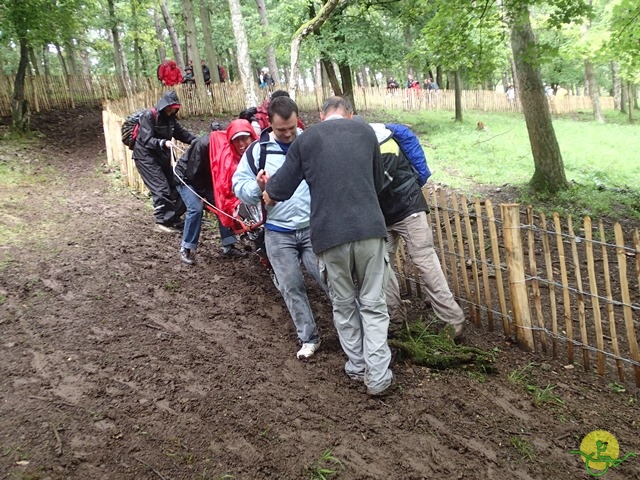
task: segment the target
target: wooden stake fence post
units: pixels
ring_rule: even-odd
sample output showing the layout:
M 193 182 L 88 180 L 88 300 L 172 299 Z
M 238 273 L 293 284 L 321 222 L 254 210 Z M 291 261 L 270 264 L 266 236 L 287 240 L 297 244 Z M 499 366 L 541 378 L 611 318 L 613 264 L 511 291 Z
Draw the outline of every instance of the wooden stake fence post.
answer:
M 516 327 L 516 337 L 519 347 L 527 351 L 534 351 L 535 348 L 527 289 L 525 281 L 525 268 L 524 255 L 520 230 L 520 213 L 518 204 L 501 204 L 501 209 L 503 221 L 503 237 L 506 254 L 506 261 L 510 290 L 510 295 L 514 320 Z

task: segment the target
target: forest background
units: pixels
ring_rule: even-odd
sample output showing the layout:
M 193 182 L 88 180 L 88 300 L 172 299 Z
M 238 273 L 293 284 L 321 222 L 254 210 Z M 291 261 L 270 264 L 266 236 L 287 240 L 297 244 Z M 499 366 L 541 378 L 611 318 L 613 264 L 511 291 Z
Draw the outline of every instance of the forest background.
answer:
M 15 74 L 12 110 L 14 127 L 26 128 L 28 107 L 24 99 L 25 75 L 115 75 L 126 83 L 132 78 L 155 77 L 158 64 L 167 56 L 174 58 L 182 70 L 190 61 L 196 66 L 203 60 L 210 67 L 213 83 L 220 81 L 216 64 L 226 67 L 230 81 L 239 80 L 245 89 L 247 106 L 257 105 L 256 79 L 259 69 L 268 67 L 278 87 L 288 88 L 294 98 L 296 89 L 309 85 L 330 86 L 333 93 L 353 98 L 353 88 L 384 84 L 391 75 L 403 83 L 410 74 L 420 81 L 431 76 L 443 88 L 457 91 L 475 89 L 492 90 L 514 83 L 526 122 L 536 171 L 529 184 L 536 190 L 556 193 L 569 187 L 544 92 L 543 82 L 564 87 L 573 95 L 588 95 L 592 98 L 594 119 L 603 124 L 606 120 L 598 102 L 601 95 L 613 95 L 615 107 L 631 117 L 637 102 L 637 84 L 640 77 L 640 59 L 636 52 L 640 33 L 640 4 L 631 0 L 520 0 L 472 2 L 461 0 L 446 1 L 403 0 L 383 1 L 329 0 L 322 2 L 303 0 L 241 2 L 237 0 L 135 0 L 122 3 L 114 0 L 9 0 L 0 5 L 0 70 L 5 74 Z M 194 68 L 197 88 L 205 88 L 201 68 Z M 456 120 L 462 120 L 461 102 L 456 101 Z

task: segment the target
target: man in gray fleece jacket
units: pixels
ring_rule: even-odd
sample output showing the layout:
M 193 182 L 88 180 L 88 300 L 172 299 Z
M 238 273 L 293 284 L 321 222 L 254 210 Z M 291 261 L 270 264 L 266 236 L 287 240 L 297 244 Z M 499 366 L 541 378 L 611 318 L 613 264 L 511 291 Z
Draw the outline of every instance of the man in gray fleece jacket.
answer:
M 291 197 L 302 180 L 306 180 L 311 193 L 311 243 L 319 261 L 321 274 L 327 277 L 332 302 L 334 322 L 343 349 L 348 358 L 344 369 L 350 378 L 364 381 L 369 395 L 380 395 L 392 384 L 393 376 L 389 368 L 391 356 L 387 340 L 389 320 L 384 289 L 389 275 L 385 222 L 377 197 L 382 188 L 384 172 L 380 150 L 375 134 L 369 126 L 352 121 L 353 109 L 346 99 L 332 96 L 324 103 L 321 115 L 323 122 L 310 127 L 289 148 L 284 165 L 266 181 L 265 199 L 267 203 L 287 200 Z

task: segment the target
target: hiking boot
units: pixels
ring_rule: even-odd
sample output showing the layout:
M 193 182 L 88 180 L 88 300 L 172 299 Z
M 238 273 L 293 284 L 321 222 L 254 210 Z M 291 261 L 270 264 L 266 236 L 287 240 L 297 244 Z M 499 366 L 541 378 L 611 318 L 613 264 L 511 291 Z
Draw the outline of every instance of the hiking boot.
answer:
M 465 322 L 457 324 L 449 324 L 444 327 L 447 336 L 449 336 L 453 340 L 459 340 L 463 337 L 465 330 Z
M 317 343 L 303 343 L 301 348 L 296 355 L 298 359 L 307 359 L 314 355 L 320 346 L 321 342 L 319 339 Z
M 372 397 L 383 397 L 388 395 L 392 393 L 395 389 L 395 377 L 392 377 L 388 385 L 381 388 L 371 389 L 373 388 L 367 388 L 367 394 Z
M 166 233 L 179 233 L 179 230 L 170 225 L 162 223 L 156 223 L 155 226 L 154 230 L 157 232 Z
M 183 262 L 189 265 L 193 265 L 195 262 L 195 253 L 194 251 L 190 249 L 182 248 L 180 251 L 181 258 L 182 262 Z
M 223 247 L 222 254 L 223 256 L 231 258 L 244 258 L 248 255 L 246 251 L 238 249 L 235 245 L 229 245 L 231 246 L 227 246 Z

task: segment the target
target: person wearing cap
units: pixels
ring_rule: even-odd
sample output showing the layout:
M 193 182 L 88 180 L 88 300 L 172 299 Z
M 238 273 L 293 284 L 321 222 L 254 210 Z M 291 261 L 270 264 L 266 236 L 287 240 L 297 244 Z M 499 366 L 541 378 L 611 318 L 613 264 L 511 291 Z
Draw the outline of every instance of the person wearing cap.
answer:
M 310 238 L 310 197 L 308 184 L 303 181 L 289 200 L 267 207 L 267 218 L 265 224 L 265 241 L 267 254 L 277 280 L 277 286 L 286 304 L 294 324 L 300 345 L 296 355 L 298 359 L 306 359 L 314 355 L 320 345 L 321 340 L 307 294 L 301 264 L 327 294 L 327 288 L 320 279 L 316 257 L 313 251 Z M 265 187 L 265 178 L 270 173 L 275 173 L 284 163 L 287 151 L 298 135 L 302 132 L 298 127 L 298 108 L 295 102 L 288 96 L 281 95 L 271 99 L 268 109 L 270 127 L 263 130 L 259 141 L 254 143 L 243 156 L 233 177 L 232 184 L 235 195 L 246 204 L 253 205 L 259 204 Z M 264 154 L 264 164 L 261 170 L 260 159 Z
M 211 133 L 198 137 L 183 154 L 177 163 L 174 170 L 177 180 L 177 188 L 187 208 L 180 252 L 181 261 L 192 266 L 195 262 L 195 255 L 201 230 L 204 206 L 203 199 L 212 205 L 216 205 L 212 169 L 211 154 L 213 153 L 214 163 L 218 166 L 223 155 L 239 156 L 252 141 L 251 128 L 244 123 L 232 123 L 226 131 L 220 131 L 220 125 L 215 121 L 211 126 Z M 226 257 L 238 258 L 247 256 L 246 252 L 236 247 L 237 238 L 232 230 L 219 221 L 218 225 L 222 246 L 222 255 Z M 223 197 L 217 204 L 223 204 Z M 224 176 L 224 172 L 217 175 Z M 231 167 L 235 166 L 232 160 Z
M 139 121 L 139 129 L 132 155 L 137 169 L 145 185 L 150 192 L 153 200 L 156 230 L 167 233 L 177 232 L 181 226 L 181 216 L 185 211 L 185 207 L 176 189 L 171 161 L 171 149 L 174 145 L 172 137 L 184 143 L 190 144 L 196 137 L 182 126 L 175 118 L 180 107 L 180 101 L 175 91 L 169 90 L 163 94 L 154 109 L 150 109 L 144 112 Z

